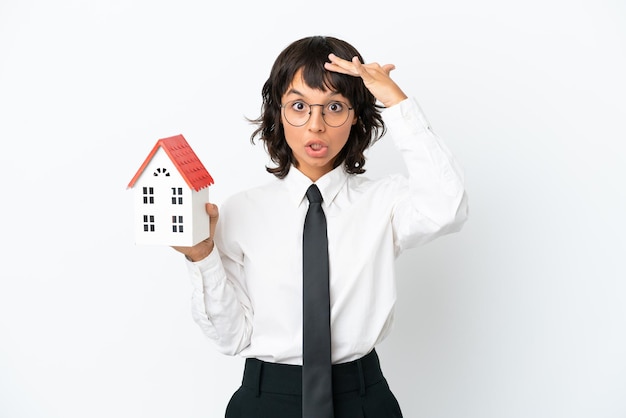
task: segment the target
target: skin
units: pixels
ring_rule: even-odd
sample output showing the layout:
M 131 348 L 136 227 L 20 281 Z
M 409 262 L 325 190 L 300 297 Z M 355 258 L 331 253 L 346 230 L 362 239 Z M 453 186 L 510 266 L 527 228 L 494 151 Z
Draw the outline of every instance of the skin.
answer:
M 342 126 L 335 128 L 327 126 L 323 120 L 319 106 L 314 106 L 309 121 L 301 127 L 293 127 L 283 120 L 286 140 L 298 164 L 298 169 L 314 182 L 332 169 L 334 160 L 347 141 L 351 126 L 357 121 L 354 115 Z M 396 68 L 393 64 L 380 65 L 376 63 L 361 64 L 356 56 L 349 62 L 330 53 L 329 62 L 325 63 L 325 69 L 361 78 L 366 88 L 386 107 L 390 107 L 406 99 L 406 95 L 390 77 L 390 72 Z M 324 104 L 331 100 L 340 100 L 348 102 L 346 98 L 340 95 L 309 88 L 297 73 L 282 100 L 283 104 L 290 100 L 301 99 L 310 104 Z M 212 203 L 206 203 L 206 211 L 210 218 L 210 237 L 191 247 L 172 247 L 192 261 L 199 261 L 207 257 L 212 251 L 214 247 L 213 237 L 219 216 L 218 206 Z
M 348 139 L 351 128 L 358 120 L 353 111 L 350 112 L 351 116 L 344 124 L 338 127 L 329 127 L 324 121 L 322 115 L 322 108 L 318 106 L 312 106 L 309 120 L 305 125 L 297 127 L 290 125 L 282 115 L 282 121 L 286 141 L 291 150 L 296 161 L 297 168 L 314 182 L 324 175 L 332 170 L 334 162 L 338 154 L 342 150 Z M 349 101 L 343 96 L 331 91 L 324 91 L 313 89 L 306 85 L 301 76 L 301 71 L 298 71 L 288 89 L 282 98 L 282 103 L 286 103 L 292 100 L 301 100 L 310 104 L 325 104 L 331 101 L 342 101 L 350 105 Z

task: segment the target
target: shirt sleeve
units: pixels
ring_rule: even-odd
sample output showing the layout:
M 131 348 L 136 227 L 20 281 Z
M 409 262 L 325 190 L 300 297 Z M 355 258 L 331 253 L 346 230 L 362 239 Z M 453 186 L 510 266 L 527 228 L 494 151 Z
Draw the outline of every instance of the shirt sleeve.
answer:
M 192 285 L 192 296 L 191 301 L 192 317 L 206 336 L 214 342 L 220 352 L 229 355 L 236 355 L 250 343 L 252 310 L 250 301 L 245 291 L 237 281 L 229 279 L 223 266 L 217 247 L 204 259 L 197 262 L 186 261 Z
M 395 204 L 392 221 L 394 232 L 395 250 L 397 254 L 408 248 L 417 246 L 443 235 L 460 230 L 468 216 L 468 205 L 464 182 L 464 174 L 458 162 L 441 138 L 435 134 L 416 100 L 410 98 L 385 110 L 384 116 L 388 131 L 396 146 L 402 154 L 408 173 L 407 183 Z

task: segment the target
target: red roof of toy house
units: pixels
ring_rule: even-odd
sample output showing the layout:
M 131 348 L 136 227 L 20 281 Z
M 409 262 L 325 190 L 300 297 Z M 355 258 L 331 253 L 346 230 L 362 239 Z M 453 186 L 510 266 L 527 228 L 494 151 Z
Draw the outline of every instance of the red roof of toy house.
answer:
M 189 187 L 197 191 L 210 185 L 214 182 L 211 176 L 188 143 L 182 135 L 178 135 L 170 137 L 159 139 L 127 187 L 132 188 L 160 146 L 165 151 Z

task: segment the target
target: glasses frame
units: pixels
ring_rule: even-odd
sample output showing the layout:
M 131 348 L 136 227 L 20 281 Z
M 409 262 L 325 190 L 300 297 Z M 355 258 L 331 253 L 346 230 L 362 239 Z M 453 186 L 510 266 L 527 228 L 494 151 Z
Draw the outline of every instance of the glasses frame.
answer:
M 310 104 L 300 99 L 296 99 L 280 105 L 283 115 L 286 121 L 292 126 L 297 127 L 301 127 L 307 124 L 310 120 L 313 106 L 317 106 L 321 107 L 321 111 L 322 119 L 326 125 L 330 127 L 337 128 L 342 126 L 348 121 L 350 117 L 350 113 L 354 108 L 350 106 L 345 102 L 336 100 L 332 100 L 325 104 Z M 344 106 L 348 109 L 347 116 L 345 120 L 341 124 L 337 125 L 332 125 L 327 122 L 325 118 L 326 112 L 325 114 L 324 110 L 327 106 L 333 103 L 338 103 Z M 309 107 L 308 116 L 305 121 L 301 124 L 295 124 L 290 121 L 287 117 L 285 113 L 285 109 L 295 102 L 299 102 L 303 103 Z

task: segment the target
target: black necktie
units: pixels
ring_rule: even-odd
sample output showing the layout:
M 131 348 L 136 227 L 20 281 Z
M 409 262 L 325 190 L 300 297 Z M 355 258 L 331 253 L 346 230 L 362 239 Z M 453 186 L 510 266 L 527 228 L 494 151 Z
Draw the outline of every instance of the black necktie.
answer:
M 333 418 L 333 412 L 331 361 L 330 327 L 329 269 L 326 224 L 326 219 L 321 205 L 322 197 L 317 187 L 314 183 L 308 189 L 306 195 L 309 201 L 309 207 L 305 219 L 303 237 L 303 378 L 302 382 L 303 400 L 303 418 Z

